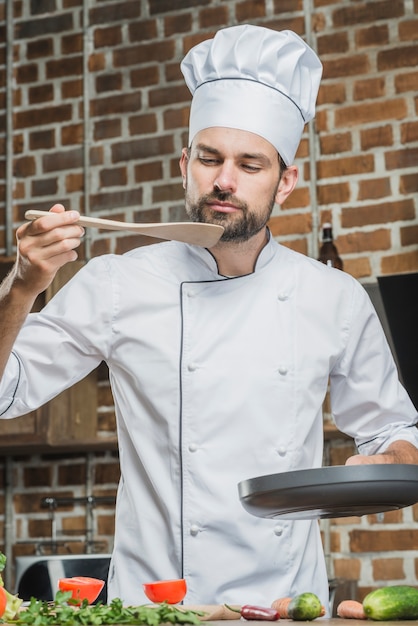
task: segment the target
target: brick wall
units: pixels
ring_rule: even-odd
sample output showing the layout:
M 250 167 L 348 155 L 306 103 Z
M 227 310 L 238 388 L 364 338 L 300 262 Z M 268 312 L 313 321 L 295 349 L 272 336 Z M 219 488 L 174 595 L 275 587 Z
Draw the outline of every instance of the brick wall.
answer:
M 125 0 L 17 0 L 13 1 L 13 47 L 7 50 L 6 2 L 0 0 L 0 258 L 14 257 L 13 234 L 28 208 L 48 209 L 54 201 L 92 215 L 135 221 L 185 220 L 178 156 L 186 141 L 189 97 L 178 66 L 185 51 L 223 26 L 248 22 L 278 29 L 291 28 L 310 42 L 323 60 L 324 70 L 316 120 L 305 132 L 297 157 L 300 173 L 299 186 L 283 208 L 272 213 L 271 230 L 279 242 L 315 257 L 320 223 L 331 220 L 346 271 L 363 281 L 373 281 L 378 275 L 418 270 L 418 121 L 418 0 L 335 1 L 331 0 Z M 416 585 L 418 577 L 417 509 L 412 508 L 378 517 L 338 521 L 323 526 L 331 547 L 330 574 L 357 579 L 362 591 L 379 584 L 400 581 Z M 16 541 L 35 542 L 50 534 L 49 512 L 39 508 L 39 494 L 57 493 L 85 494 L 82 465 L 87 462 L 83 458 L 20 458 L 13 472 Z M 149 241 L 143 237 L 88 230 L 83 254 L 86 258 L 109 251 L 120 253 Z M 107 429 L 114 427 L 114 414 L 104 375 L 100 383 L 100 419 Z M 331 443 L 330 462 L 342 463 L 350 452 L 346 441 Z M 68 526 L 81 524 L 85 511 L 65 512 Z M 108 546 L 111 541 L 108 520 L 103 519 L 104 532 L 96 531 Z M 106 487 L 115 490 L 117 469 Z M 6 103 L 13 100 L 13 111 L 7 116 Z M 100 468 L 104 460 L 99 454 L 93 465 Z M 11 71 L 6 68 L 6 58 L 14 58 Z M 64 525 L 64 514 L 59 513 L 59 527 Z M 115 459 L 105 459 L 112 466 Z

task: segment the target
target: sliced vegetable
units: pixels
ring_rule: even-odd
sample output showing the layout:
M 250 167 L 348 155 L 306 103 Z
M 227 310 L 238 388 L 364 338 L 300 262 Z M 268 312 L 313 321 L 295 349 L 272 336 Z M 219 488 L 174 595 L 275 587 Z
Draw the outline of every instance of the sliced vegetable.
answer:
M 23 601 L 19 597 L 8 592 L 4 587 L 4 582 L 2 577 L 0 573 L 0 588 L 1 592 L 0 607 L 2 607 L 4 602 L 4 596 L 6 599 L 6 603 L 3 609 L 2 613 L 0 609 L 0 617 L 4 622 L 8 622 L 15 618 Z M 0 572 L 4 570 L 6 563 L 6 556 L 0 552 Z
M 377 589 L 369 593 L 363 600 L 363 608 L 366 616 L 370 619 L 380 621 L 410 619 L 418 619 L 418 589 L 414 587 L 405 585 L 396 585 Z
M 182 601 L 186 594 L 187 590 L 186 579 L 174 579 L 172 580 L 156 581 L 143 584 L 143 588 L 146 595 L 149 600 L 154 603 L 158 603 L 165 602 L 169 604 L 176 604 Z
M 92 604 L 98 597 L 104 586 L 104 581 L 99 579 L 88 577 L 79 576 L 77 577 L 72 577 L 59 579 L 58 584 L 59 590 L 65 592 L 71 592 L 71 597 L 74 603 L 80 605 L 85 599 L 88 604 Z
M 6 609 L 7 603 L 7 597 L 6 592 L 3 587 L 0 587 L 0 618 L 2 617 Z

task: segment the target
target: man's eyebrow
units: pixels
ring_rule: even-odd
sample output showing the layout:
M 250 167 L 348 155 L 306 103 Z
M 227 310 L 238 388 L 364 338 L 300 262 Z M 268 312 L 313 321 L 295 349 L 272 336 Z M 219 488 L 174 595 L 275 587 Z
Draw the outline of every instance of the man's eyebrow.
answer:
M 236 156 L 242 159 L 255 160 L 262 162 L 266 164 L 271 164 L 271 161 L 267 155 L 263 153 L 253 153 L 247 152 L 249 153 L 242 153 Z M 196 144 L 196 150 L 206 152 L 210 154 L 216 155 L 220 155 L 222 153 L 215 148 L 202 143 Z

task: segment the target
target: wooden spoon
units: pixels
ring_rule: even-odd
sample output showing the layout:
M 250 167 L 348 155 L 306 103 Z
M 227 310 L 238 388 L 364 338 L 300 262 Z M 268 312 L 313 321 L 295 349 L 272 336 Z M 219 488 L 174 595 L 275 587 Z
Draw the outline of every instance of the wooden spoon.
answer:
M 209 248 L 215 245 L 219 240 L 224 230 L 222 226 L 211 224 L 192 222 L 153 223 L 143 224 L 133 223 L 99 218 L 81 216 L 77 222 L 80 226 L 94 227 L 107 230 L 122 230 L 135 232 L 144 235 L 167 240 L 174 240 Z M 52 214 L 48 211 L 28 210 L 25 214 L 25 218 L 29 220 L 34 220 L 40 217 Z

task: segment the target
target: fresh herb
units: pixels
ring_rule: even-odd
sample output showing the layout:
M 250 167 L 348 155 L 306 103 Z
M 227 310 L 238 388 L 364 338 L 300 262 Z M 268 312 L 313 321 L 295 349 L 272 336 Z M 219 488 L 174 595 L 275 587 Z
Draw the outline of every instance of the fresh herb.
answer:
M 71 592 L 64 592 L 58 591 L 54 601 L 50 602 L 37 600 L 32 598 L 27 608 L 18 614 L 17 619 L 9 620 L 10 624 L 33 626 L 48 626 L 52 625 L 67 626 L 87 625 L 95 626 L 117 624 L 156 626 L 164 623 L 175 624 L 190 624 L 199 625 L 201 613 L 165 603 L 155 605 L 123 606 L 121 599 L 113 599 L 110 604 L 105 605 L 100 602 L 94 605 L 89 605 L 85 599 L 79 607 L 73 605 L 71 599 Z

